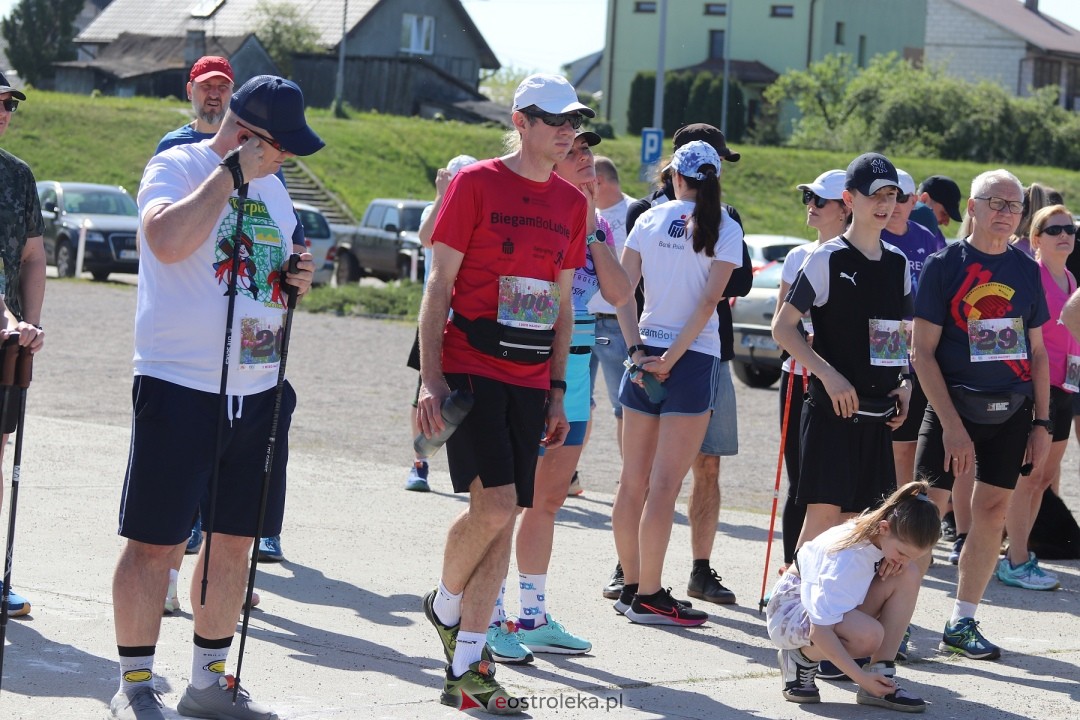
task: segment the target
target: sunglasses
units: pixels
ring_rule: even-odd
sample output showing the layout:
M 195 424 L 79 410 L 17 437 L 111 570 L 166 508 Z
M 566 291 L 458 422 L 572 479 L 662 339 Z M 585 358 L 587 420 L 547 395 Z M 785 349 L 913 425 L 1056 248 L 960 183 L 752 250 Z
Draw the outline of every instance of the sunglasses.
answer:
M 2 103 L 3 108 L 8 112 L 14 112 L 18 109 L 19 101 L 13 98 L 8 98 L 10 99 L 3 100 Z
M 812 201 L 816 208 L 821 209 L 825 207 L 830 200 L 819 196 L 810 190 L 804 190 L 802 196 L 802 203 L 805 205 L 809 205 Z
M 560 127 L 568 122 L 575 131 L 581 127 L 585 119 L 580 113 L 567 113 L 553 114 L 538 110 L 521 110 L 525 115 L 542 120 L 546 125 L 554 127 Z
M 995 211 L 1002 211 L 1007 207 L 1010 213 L 1018 215 L 1022 214 L 1024 210 L 1024 203 L 1021 201 L 1008 201 L 1002 198 L 990 196 L 992 197 L 976 197 L 975 200 L 983 200 L 987 201 L 989 208 Z
M 286 153 L 289 151 L 282 146 L 279 142 L 268 136 L 258 132 L 246 125 L 238 121 L 237 125 L 251 133 L 256 137 L 269 145 L 278 152 Z
M 1037 234 L 1042 235 L 1058 236 L 1062 233 L 1069 235 L 1074 235 L 1078 232 L 1076 226 L 1069 224 L 1071 225 L 1056 225 L 1048 226 L 1037 232 Z

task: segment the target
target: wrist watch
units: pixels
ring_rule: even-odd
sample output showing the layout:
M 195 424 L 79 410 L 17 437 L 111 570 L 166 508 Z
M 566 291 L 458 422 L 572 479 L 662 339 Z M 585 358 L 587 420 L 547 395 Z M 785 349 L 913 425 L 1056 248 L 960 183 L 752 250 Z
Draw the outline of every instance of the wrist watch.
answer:
M 586 238 L 586 246 L 596 243 L 606 243 L 606 234 L 602 229 L 598 229 L 594 232 L 589 234 Z
M 1032 424 L 1034 426 L 1039 426 L 1043 428 L 1052 433 L 1053 429 L 1053 425 L 1051 419 L 1044 419 L 1036 418 L 1038 419 L 1033 419 Z

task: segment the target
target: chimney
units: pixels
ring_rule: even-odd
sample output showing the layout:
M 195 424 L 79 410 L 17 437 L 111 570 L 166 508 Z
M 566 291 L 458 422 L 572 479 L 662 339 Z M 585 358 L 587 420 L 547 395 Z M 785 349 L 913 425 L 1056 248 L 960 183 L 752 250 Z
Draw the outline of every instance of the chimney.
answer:
M 1024 0 L 1025 8 L 1030 11 L 1037 13 L 1039 12 L 1039 0 Z
M 206 54 L 206 42 L 205 31 L 200 29 L 188 29 L 186 35 L 184 55 L 184 61 L 189 69 L 198 59 Z

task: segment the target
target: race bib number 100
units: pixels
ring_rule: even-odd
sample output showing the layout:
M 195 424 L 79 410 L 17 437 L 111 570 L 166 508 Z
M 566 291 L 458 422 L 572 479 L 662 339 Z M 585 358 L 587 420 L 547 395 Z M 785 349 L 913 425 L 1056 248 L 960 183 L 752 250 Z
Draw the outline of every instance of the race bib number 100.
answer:
M 514 327 L 547 330 L 553 327 L 558 315 L 560 300 L 560 286 L 556 283 L 532 278 L 509 276 L 501 276 L 499 283 L 499 299 L 497 321 L 501 324 Z
M 968 320 L 968 334 L 971 362 L 980 362 L 1004 360 L 1026 360 L 1028 356 L 1023 322 L 1023 318 L 999 318 L 993 319 Z
M 907 366 L 909 361 L 908 356 L 908 342 L 903 321 L 871 318 L 869 325 L 870 364 L 874 366 Z

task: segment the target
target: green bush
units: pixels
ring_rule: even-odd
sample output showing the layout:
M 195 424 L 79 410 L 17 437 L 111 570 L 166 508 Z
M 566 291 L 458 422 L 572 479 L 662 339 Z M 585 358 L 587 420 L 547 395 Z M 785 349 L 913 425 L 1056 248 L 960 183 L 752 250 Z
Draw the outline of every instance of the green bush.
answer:
M 422 284 L 409 281 L 397 281 L 381 287 L 363 285 L 352 285 L 344 287 L 316 287 L 307 294 L 298 306 L 302 310 L 313 313 L 329 313 L 341 316 L 359 316 L 413 320 L 417 317 L 423 288 Z

